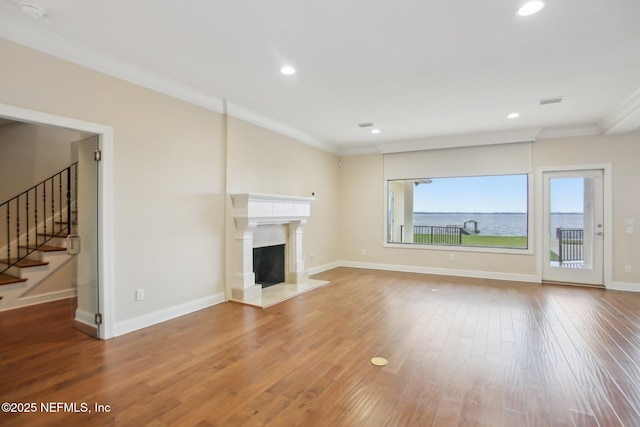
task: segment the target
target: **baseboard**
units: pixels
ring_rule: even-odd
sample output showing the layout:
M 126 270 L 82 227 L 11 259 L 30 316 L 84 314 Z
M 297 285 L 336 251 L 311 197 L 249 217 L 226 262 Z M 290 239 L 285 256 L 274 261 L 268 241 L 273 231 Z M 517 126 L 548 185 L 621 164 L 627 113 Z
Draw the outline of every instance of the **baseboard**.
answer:
M 130 319 L 114 323 L 113 336 L 119 336 L 157 324 L 201 310 L 226 301 L 224 293 L 219 293 L 212 296 L 170 307 L 166 309 L 160 310 Z
M 403 265 L 359 262 L 349 261 L 339 261 L 337 266 L 365 269 L 383 270 L 390 271 L 406 272 L 452 276 L 476 278 L 534 283 L 539 283 L 538 277 L 534 274 L 522 274 L 482 271 L 457 269 L 449 269 L 419 266 Z
M 81 309 L 77 308 L 75 313 L 75 317 L 73 323 L 75 328 L 88 335 L 95 337 L 97 337 L 97 326 L 95 322 L 95 313 L 91 313 Z
M 316 274 L 317 274 L 342 266 L 340 262 L 339 261 L 335 261 L 330 263 L 319 266 L 312 267 L 307 270 L 309 276 Z
M 640 292 L 640 283 L 629 282 L 625 282 L 613 281 L 610 285 L 605 288 L 608 290 L 613 290 L 633 292 Z
M 49 302 L 75 297 L 78 291 L 74 288 L 69 289 L 61 290 L 30 296 L 22 297 L 17 300 L 18 305 L 14 308 L 19 308 Z
M 88 312 L 77 307 L 75 314 L 74 322 L 81 323 L 89 327 L 96 328 L 95 317 L 95 313 Z

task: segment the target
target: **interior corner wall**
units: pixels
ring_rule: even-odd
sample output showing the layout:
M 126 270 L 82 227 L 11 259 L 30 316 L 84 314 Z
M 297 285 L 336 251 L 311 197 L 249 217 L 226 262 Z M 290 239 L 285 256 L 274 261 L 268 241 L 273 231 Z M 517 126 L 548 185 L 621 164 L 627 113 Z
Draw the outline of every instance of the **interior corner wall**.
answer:
M 0 69 L 0 102 L 9 105 L 110 126 L 114 129 L 113 146 L 113 267 L 112 276 L 116 330 L 124 322 L 135 329 L 173 312 L 175 307 L 191 306 L 224 299 L 225 140 L 223 115 L 105 75 L 0 38 L 0 55 L 2 62 Z M 144 288 L 144 300 L 137 302 L 134 297 L 138 288 Z
M 356 266 L 405 269 L 409 271 L 437 272 L 463 275 L 523 280 L 536 278 L 539 252 L 535 247 L 532 254 L 512 254 L 457 251 L 453 249 L 425 249 L 384 247 L 385 190 L 383 156 L 379 154 L 344 157 L 341 181 L 341 216 L 343 220 L 340 242 L 345 263 Z M 563 167 L 611 163 L 613 171 L 613 245 L 613 281 L 625 283 L 629 290 L 640 290 L 640 267 L 636 267 L 637 255 L 640 251 L 640 233 L 626 234 L 626 222 L 630 219 L 640 226 L 640 171 L 637 160 L 640 156 L 640 131 L 627 134 L 615 136 L 596 136 L 549 139 L 536 141 L 533 145 L 532 160 L 534 169 L 546 167 Z M 535 245 L 537 234 L 535 217 L 530 242 Z M 632 273 L 624 273 L 624 265 L 633 265 Z M 537 206 L 533 205 L 530 209 L 530 215 L 536 215 Z M 448 256 L 455 253 L 454 262 Z M 533 185 L 534 193 L 540 190 Z M 535 195 L 530 199 L 536 204 Z
M 81 132 L 50 126 L 40 126 L 28 123 L 17 122 L 0 126 L 0 204 L 31 187 L 57 173 L 71 164 L 71 155 L 70 144 L 83 138 L 85 135 Z
M 340 221 L 339 214 L 340 174 L 336 155 L 308 145 L 286 136 L 233 117 L 228 117 L 227 128 L 227 186 L 229 194 L 246 193 L 259 193 L 292 196 L 311 197 L 315 192 L 315 199 L 311 205 L 311 215 L 304 228 L 303 252 L 306 269 L 315 270 L 339 260 L 338 254 L 339 226 Z M 229 196 L 227 219 L 227 268 L 230 268 L 235 228 L 230 208 L 232 204 Z

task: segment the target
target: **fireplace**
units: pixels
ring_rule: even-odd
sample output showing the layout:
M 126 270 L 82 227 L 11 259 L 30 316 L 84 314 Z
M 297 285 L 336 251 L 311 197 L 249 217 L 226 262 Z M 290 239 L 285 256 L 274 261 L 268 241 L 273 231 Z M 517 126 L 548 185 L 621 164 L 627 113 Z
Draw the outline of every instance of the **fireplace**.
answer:
M 281 247 L 283 261 L 277 261 L 284 271 L 284 279 L 276 283 L 303 285 L 309 283 L 308 274 L 305 268 L 302 249 L 303 239 L 303 228 L 310 215 L 310 207 L 314 197 L 297 197 L 246 193 L 244 194 L 232 194 L 233 214 L 236 232 L 233 259 L 233 267 L 234 275 L 231 287 L 231 299 L 242 302 L 253 301 L 261 298 L 263 285 L 259 281 L 271 282 L 277 279 L 271 278 L 264 280 L 259 277 L 261 273 L 254 271 L 254 249 L 276 245 Z
M 266 246 L 253 248 L 253 271 L 255 275 L 255 283 L 260 285 L 264 288 L 285 282 L 285 244 L 280 245 Z

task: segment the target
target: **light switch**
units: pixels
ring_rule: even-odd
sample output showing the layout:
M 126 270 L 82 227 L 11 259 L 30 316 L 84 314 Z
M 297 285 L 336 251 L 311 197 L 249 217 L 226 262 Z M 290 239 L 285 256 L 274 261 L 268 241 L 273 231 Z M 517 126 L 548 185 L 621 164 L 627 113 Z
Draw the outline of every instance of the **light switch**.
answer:
M 626 233 L 629 234 L 634 234 L 634 227 L 632 226 L 627 226 L 626 229 Z

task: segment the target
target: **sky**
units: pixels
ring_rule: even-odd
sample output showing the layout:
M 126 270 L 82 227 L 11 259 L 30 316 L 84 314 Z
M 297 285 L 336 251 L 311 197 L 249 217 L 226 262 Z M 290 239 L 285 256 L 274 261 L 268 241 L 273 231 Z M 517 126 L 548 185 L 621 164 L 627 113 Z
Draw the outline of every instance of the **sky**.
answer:
M 414 212 L 515 212 L 522 213 L 527 212 L 527 175 L 505 175 L 503 176 L 440 178 L 433 178 L 431 184 L 421 184 L 414 188 Z M 567 178 L 552 181 L 552 193 L 551 202 L 552 212 L 582 212 L 582 189 L 583 181 L 579 178 Z
M 551 212 L 583 212 L 583 208 L 584 202 L 583 197 L 584 189 L 583 191 L 584 182 L 584 178 L 553 178 L 550 182 L 550 195 L 551 193 L 550 204 Z

